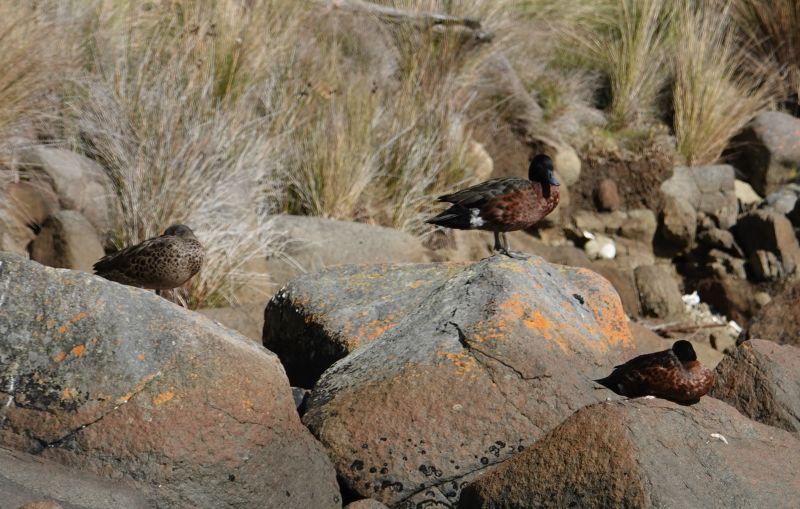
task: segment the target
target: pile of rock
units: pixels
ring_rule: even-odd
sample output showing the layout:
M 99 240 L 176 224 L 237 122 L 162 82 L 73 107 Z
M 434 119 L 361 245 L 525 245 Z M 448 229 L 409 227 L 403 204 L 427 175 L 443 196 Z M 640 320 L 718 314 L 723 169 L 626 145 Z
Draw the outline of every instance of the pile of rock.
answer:
M 19 170 L 0 190 L 0 250 L 27 256 L 46 265 L 88 271 L 95 261 L 104 255 L 104 246 L 109 241 L 116 211 L 112 185 L 105 171 L 93 161 L 68 150 L 40 146 L 24 150 L 20 155 Z

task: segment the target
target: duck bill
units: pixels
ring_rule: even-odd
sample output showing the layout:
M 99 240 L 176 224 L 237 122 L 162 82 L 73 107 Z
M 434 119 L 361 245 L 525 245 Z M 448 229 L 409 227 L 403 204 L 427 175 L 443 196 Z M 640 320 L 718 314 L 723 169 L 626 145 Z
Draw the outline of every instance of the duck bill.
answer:
M 560 184 L 558 180 L 552 175 L 550 175 L 548 179 L 548 183 L 553 186 L 560 186 Z

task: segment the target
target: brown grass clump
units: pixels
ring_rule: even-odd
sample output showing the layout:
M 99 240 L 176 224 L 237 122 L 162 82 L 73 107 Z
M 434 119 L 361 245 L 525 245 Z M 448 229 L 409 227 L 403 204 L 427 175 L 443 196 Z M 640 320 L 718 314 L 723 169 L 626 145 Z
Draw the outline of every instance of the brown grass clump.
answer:
M 708 4 L 697 8 L 685 7 L 679 11 L 676 19 L 674 56 L 675 76 L 673 87 L 674 128 L 678 151 L 690 165 L 710 164 L 717 161 L 731 138 L 758 112 L 769 106 L 773 97 L 769 76 L 755 76 L 747 72 L 749 60 L 747 51 L 737 38 L 727 8 L 721 10 Z

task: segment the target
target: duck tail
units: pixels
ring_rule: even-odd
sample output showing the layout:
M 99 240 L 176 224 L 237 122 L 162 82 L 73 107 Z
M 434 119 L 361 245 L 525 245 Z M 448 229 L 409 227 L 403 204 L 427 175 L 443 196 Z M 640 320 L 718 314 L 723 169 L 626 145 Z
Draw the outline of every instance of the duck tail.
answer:
M 458 229 L 472 229 L 471 216 L 468 209 L 452 207 L 434 217 L 430 218 L 425 221 L 426 223 L 449 228 Z

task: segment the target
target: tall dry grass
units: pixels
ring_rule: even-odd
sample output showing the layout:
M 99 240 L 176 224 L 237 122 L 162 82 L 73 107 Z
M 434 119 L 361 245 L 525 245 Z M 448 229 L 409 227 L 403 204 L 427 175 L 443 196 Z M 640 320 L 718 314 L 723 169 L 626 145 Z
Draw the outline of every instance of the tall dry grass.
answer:
M 579 55 L 587 64 L 601 70 L 608 80 L 608 114 L 609 124 L 612 129 L 621 129 L 652 121 L 656 112 L 656 99 L 668 76 L 668 55 L 666 45 L 671 8 L 671 4 L 656 0 L 616 0 L 605 2 L 599 2 L 596 7 L 577 20 L 575 26 L 566 28 L 566 40 L 568 44 L 575 44 Z
M 738 27 L 744 34 L 746 43 L 760 63 L 776 65 L 781 78 L 779 92 L 784 100 L 790 100 L 796 103 L 800 100 L 800 3 L 795 0 L 735 0 L 732 5 L 733 11 Z
M 259 282 L 245 269 L 251 260 L 269 255 L 274 235 L 266 215 L 278 209 L 283 192 L 279 183 L 286 142 L 284 123 L 291 118 L 293 97 L 278 83 L 293 41 L 284 37 L 286 27 L 276 27 L 281 18 L 265 20 L 254 7 L 268 8 L 273 2 L 250 3 L 255 11 L 248 12 L 238 2 L 175 2 L 143 8 L 137 4 L 96 4 L 88 65 L 92 71 L 73 82 L 65 123 L 74 136 L 74 146 L 102 164 L 114 182 L 120 211 L 116 242 L 122 247 L 161 233 L 168 224 L 188 223 L 207 248 L 207 262 L 201 273 L 190 282 L 183 297 L 191 307 L 234 302 L 240 285 L 258 286 Z M 248 24 L 259 23 L 258 30 Z
M 694 8 L 688 5 L 679 10 L 676 19 L 673 57 L 675 72 L 673 89 L 674 128 L 678 151 L 689 164 L 709 164 L 717 161 L 731 138 L 758 112 L 768 107 L 773 99 L 772 76 L 754 75 L 748 72 L 750 62 L 747 49 L 737 37 L 728 8 L 706 3 Z

